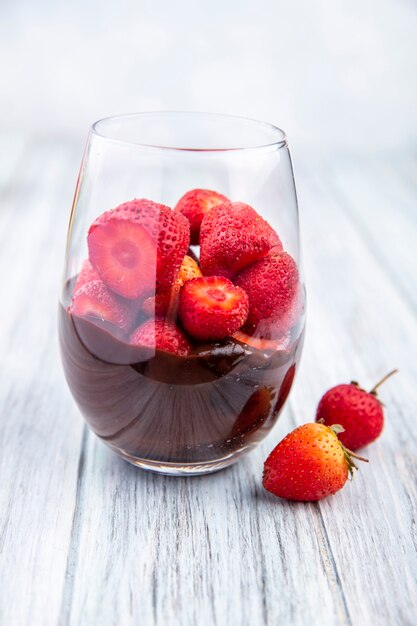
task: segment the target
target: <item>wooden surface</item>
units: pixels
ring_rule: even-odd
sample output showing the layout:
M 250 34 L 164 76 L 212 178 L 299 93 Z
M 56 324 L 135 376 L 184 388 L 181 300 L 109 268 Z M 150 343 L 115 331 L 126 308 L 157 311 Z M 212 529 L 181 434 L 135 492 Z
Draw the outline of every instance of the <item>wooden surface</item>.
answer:
M 65 384 L 57 350 L 56 311 L 66 229 L 82 146 L 54 141 L 28 141 L 11 135 L 0 138 L 0 299 L 1 305 L 0 456 L 0 626 L 170 626 L 353 625 L 411 625 L 417 623 L 416 502 L 417 254 L 417 155 L 409 152 L 372 157 L 354 154 L 319 158 L 315 155 L 293 154 L 298 184 L 309 308 L 307 337 L 301 368 L 289 401 L 275 430 L 255 452 L 232 468 L 210 477 L 170 478 L 143 473 L 117 458 L 87 430 Z M 368 387 L 393 367 L 401 369 L 380 394 L 386 405 L 387 423 L 381 440 L 364 452 L 371 460 L 342 492 L 318 504 L 289 503 L 270 496 L 261 487 L 262 461 L 278 440 L 297 424 L 312 420 L 320 395 L 331 385 L 356 378 Z

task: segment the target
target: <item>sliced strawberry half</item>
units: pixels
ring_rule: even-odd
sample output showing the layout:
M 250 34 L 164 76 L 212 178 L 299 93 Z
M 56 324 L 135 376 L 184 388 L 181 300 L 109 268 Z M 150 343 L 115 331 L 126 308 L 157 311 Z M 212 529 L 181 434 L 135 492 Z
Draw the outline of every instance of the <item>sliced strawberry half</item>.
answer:
M 73 316 L 93 318 L 109 324 L 122 330 L 127 333 L 131 330 L 134 324 L 137 310 L 133 302 L 125 301 L 110 291 L 101 280 L 96 280 L 84 284 L 74 295 L 69 309 Z
M 187 356 L 191 349 L 191 344 L 183 332 L 173 323 L 167 320 L 161 319 L 152 319 L 146 321 L 133 332 L 130 338 L 130 342 L 132 345 L 152 348 L 175 354 L 182 356 Z
M 245 322 L 248 314 L 248 297 L 244 290 L 236 286 L 229 280 L 223 277 L 216 277 L 201 277 L 192 279 L 186 282 L 181 290 L 179 310 L 180 318 L 185 329 L 192 337 L 201 340 L 219 340 L 231 335 L 239 329 Z
M 97 218 L 89 229 L 88 238 L 89 258 L 91 263 L 108 287 L 125 298 L 134 299 L 148 295 L 158 287 L 169 288 L 175 280 L 189 244 L 189 224 L 181 214 L 173 211 L 168 207 L 144 199 L 127 202 Z
M 227 197 L 215 191 L 204 189 L 192 189 L 184 194 L 175 206 L 175 210 L 180 212 L 190 221 L 191 239 L 191 244 L 196 246 L 199 242 L 200 227 L 204 216 L 215 206 L 221 203 L 230 202 Z

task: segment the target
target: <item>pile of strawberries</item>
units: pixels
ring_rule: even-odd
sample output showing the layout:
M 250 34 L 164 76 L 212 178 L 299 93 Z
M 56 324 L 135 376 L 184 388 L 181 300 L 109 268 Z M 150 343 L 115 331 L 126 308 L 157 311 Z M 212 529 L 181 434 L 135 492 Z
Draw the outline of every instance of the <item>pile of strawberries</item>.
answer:
M 302 425 L 287 435 L 274 449 L 265 461 L 263 476 L 263 486 L 274 495 L 291 500 L 317 501 L 340 490 L 357 467 L 353 459 L 367 460 L 357 455 L 354 451 L 375 441 L 382 432 L 384 421 L 383 405 L 379 399 L 377 389 L 398 370 L 393 370 L 382 379 L 368 392 L 360 387 L 357 382 L 335 386 L 325 393 L 318 405 L 315 422 Z
M 250 205 L 232 201 L 214 190 L 195 189 L 186 193 L 173 209 L 146 199 L 132 200 L 104 213 L 95 220 L 88 230 L 88 259 L 84 263 L 75 283 L 70 309 L 72 315 L 98 319 L 113 327 L 134 345 L 155 347 L 184 357 L 191 351 L 193 341 L 219 341 L 236 334 L 240 341 L 244 338 L 250 343 L 252 336 L 273 340 L 285 334 L 295 321 L 299 288 L 298 268 L 293 258 L 285 252 L 277 233 Z M 189 249 L 190 244 L 200 246 L 199 258 Z

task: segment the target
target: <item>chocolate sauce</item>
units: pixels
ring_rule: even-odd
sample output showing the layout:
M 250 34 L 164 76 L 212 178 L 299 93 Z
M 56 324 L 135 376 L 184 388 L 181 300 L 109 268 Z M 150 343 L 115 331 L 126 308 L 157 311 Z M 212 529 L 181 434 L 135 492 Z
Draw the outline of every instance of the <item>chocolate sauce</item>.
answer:
M 72 316 L 65 307 L 59 304 L 59 329 L 62 358 L 66 377 L 74 398 L 93 431 L 116 451 L 135 458 L 159 462 L 194 463 L 215 461 L 254 444 L 265 436 L 275 423 L 290 390 L 302 345 L 303 333 L 279 350 L 264 352 L 232 339 L 219 343 L 198 346 L 190 356 L 182 357 L 151 349 L 132 346 L 119 334 L 94 320 Z

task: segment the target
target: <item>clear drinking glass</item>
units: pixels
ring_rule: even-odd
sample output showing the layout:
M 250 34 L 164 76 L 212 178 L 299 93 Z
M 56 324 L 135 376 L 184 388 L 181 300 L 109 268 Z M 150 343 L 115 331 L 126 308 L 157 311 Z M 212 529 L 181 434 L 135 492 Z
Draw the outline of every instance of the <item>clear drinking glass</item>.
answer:
M 90 428 L 118 454 L 138 467 L 168 474 L 201 474 L 227 467 L 252 449 L 273 427 L 289 393 L 302 349 L 305 314 L 305 293 L 301 268 L 297 200 L 289 149 L 284 132 L 273 125 L 232 116 L 183 112 L 160 112 L 111 117 L 95 123 L 90 130 L 70 216 L 65 265 L 59 311 L 59 329 L 62 360 L 69 387 Z

